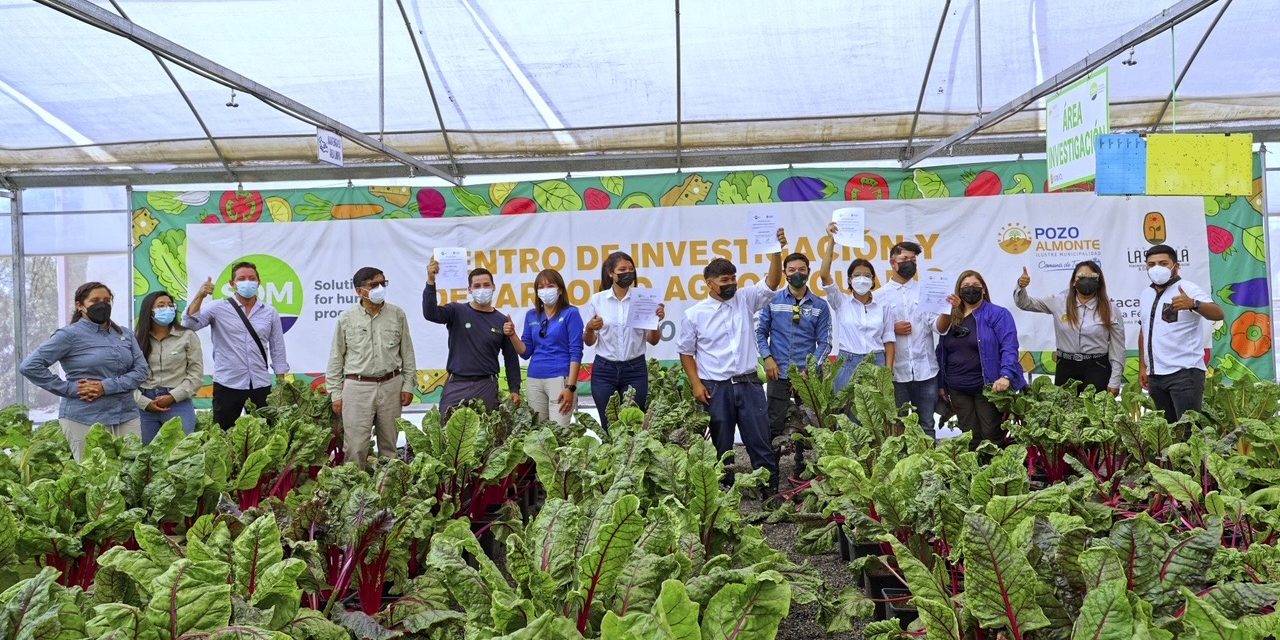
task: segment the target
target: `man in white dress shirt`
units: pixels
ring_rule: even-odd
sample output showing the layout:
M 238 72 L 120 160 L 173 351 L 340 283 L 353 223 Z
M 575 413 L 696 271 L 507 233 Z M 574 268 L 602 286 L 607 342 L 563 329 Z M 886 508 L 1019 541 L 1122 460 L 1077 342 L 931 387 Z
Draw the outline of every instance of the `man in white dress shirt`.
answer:
M 770 267 L 764 283 L 738 289 L 736 267 L 727 259 L 715 258 L 703 270 L 710 296 L 687 309 L 676 344 L 682 364 L 691 383 L 694 399 L 706 406 L 711 418 L 710 429 L 712 442 L 721 455 L 735 447 L 735 427 L 741 432 L 753 469 L 764 467 L 769 470 L 768 491 L 770 495 L 777 494 L 779 477 L 776 459 L 771 447 L 766 397 L 758 371 L 758 356 L 754 328 L 755 315 L 768 304 L 781 280 L 781 251 L 770 255 Z M 784 251 L 787 243 L 784 232 L 780 227 L 776 235 Z M 725 476 L 725 483 L 732 483 L 732 473 Z
M 915 279 L 918 257 L 922 251 L 920 245 L 906 240 L 893 246 L 890 251 L 890 272 L 888 282 L 874 294 L 874 298 L 889 309 L 888 316 L 894 323 L 896 345 L 893 373 L 895 402 L 900 406 L 910 402 L 918 412 L 920 427 L 931 436 L 935 435 L 935 410 L 938 399 L 938 366 L 935 348 L 935 322 L 938 312 L 921 308 L 919 283 Z

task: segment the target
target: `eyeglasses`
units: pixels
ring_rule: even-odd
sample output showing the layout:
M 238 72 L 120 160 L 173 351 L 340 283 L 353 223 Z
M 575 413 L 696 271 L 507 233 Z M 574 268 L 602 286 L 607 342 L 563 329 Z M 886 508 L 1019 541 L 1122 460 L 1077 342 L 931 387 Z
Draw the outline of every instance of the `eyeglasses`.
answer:
M 792 321 L 793 323 L 798 324 L 801 319 L 801 308 L 799 304 L 793 306 L 792 312 L 793 310 Z
M 389 286 L 389 280 L 386 280 L 378 282 L 369 282 L 365 283 L 364 288 L 369 289 L 375 288 L 381 286 L 385 287 Z
M 953 338 L 962 339 L 970 335 L 971 329 L 967 326 L 961 324 L 950 329 L 949 333 Z

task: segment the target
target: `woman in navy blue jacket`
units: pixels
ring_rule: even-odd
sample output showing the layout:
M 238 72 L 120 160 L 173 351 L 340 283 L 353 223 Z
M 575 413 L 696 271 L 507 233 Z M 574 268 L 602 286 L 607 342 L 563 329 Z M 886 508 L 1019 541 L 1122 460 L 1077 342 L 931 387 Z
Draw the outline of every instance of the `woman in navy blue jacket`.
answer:
M 1011 313 L 1005 308 L 991 303 L 988 289 L 981 275 L 977 271 L 967 270 L 957 280 L 955 292 L 947 298 L 952 305 L 951 314 L 938 316 L 935 327 L 942 336 L 936 349 L 939 368 L 939 394 L 949 400 L 962 430 L 974 432 L 973 448 L 985 439 L 999 445 L 1004 437 L 1001 413 L 983 394 L 986 387 L 998 392 L 1010 389 L 1019 390 L 1026 386 L 1026 379 L 1020 363 L 1017 330 Z

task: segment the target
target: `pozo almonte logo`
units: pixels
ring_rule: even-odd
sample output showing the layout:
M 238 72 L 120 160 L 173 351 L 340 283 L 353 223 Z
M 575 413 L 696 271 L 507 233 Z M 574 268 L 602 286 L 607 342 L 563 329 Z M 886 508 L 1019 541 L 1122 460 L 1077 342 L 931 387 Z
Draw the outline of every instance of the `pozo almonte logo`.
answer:
M 276 257 L 264 254 L 251 254 L 232 260 L 217 277 L 215 284 L 214 299 L 230 298 L 234 291 L 231 282 L 232 275 L 231 266 L 240 262 L 249 262 L 256 265 L 260 279 L 258 299 L 272 306 L 280 314 L 282 330 L 287 333 L 300 317 L 304 304 L 305 296 L 300 278 L 292 267 Z

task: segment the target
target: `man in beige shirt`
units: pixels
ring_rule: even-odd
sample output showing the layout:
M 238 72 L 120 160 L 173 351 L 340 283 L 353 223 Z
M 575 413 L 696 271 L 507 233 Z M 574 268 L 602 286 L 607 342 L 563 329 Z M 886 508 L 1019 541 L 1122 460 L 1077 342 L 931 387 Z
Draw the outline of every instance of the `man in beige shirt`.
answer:
M 327 386 L 335 412 L 341 416 L 344 430 L 344 458 L 363 467 L 367 466 L 371 436 L 375 425 L 379 456 L 395 457 L 398 432 L 397 422 L 403 407 L 412 403 L 416 373 L 416 363 L 406 315 L 401 308 L 385 302 L 387 281 L 384 273 L 376 268 L 363 267 L 354 274 L 353 283 L 360 302 L 339 317 L 326 374 Z

